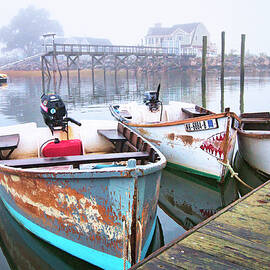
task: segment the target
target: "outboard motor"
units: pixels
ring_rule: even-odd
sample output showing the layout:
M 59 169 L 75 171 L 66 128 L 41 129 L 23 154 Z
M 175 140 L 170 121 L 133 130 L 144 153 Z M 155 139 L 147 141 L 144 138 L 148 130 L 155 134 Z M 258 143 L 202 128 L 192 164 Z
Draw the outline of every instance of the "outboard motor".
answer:
M 40 105 L 43 118 L 46 124 L 50 129 L 53 136 L 55 131 L 63 131 L 67 133 L 67 140 L 60 141 L 57 137 L 53 139 L 49 139 L 41 145 L 40 150 L 41 156 L 46 157 L 52 157 L 67 156 L 80 155 L 83 153 L 82 148 L 82 144 L 81 140 L 77 139 L 69 140 L 68 127 L 68 123 L 69 121 L 81 127 L 81 123 L 78 122 L 71 118 L 67 117 L 67 111 L 64 103 L 59 95 L 54 94 L 50 94 L 46 95 L 44 93 L 41 97 L 41 103 Z
M 46 95 L 44 93 L 41 97 L 41 103 L 40 105 L 43 118 L 46 124 L 50 129 L 52 133 L 52 135 L 55 130 L 62 130 L 66 132 L 68 131 L 68 121 L 70 121 L 80 126 L 82 124 L 78 122 L 71 118 L 67 117 L 67 111 L 64 103 L 59 95 L 54 94 L 50 94 Z
M 149 110 L 152 112 L 154 112 L 158 110 L 161 104 L 161 101 L 159 101 L 159 97 L 160 85 L 159 83 L 157 91 L 149 91 L 144 94 L 144 102 L 147 107 L 148 105 Z
M 48 94 L 48 95 L 43 94 L 41 97 L 41 105 L 40 103 L 41 111 L 42 115 L 46 125 L 49 127 L 53 134 L 54 129 L 55 130 L 60 130 L 58 129 L 65 131 L 67 126 L 67 121 L 64 121 L 64 119 L 67 115 L 66 107 L 61 98 L 59 95 L 52 94 Z

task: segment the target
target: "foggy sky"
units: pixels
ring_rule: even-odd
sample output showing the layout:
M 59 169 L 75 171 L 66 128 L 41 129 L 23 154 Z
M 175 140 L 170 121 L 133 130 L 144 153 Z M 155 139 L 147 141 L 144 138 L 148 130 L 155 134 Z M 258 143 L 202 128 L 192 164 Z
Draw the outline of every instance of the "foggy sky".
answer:
M 7 25 L 14 16 L 16 16 L 20 8 L 25 8 L 31 4 L 38 8 L 44 8 L 49 11 L 51 18 L 57 20 L 63 27 L 66 36 L 87 36 L 97 38 L 107 38 L 115 45 L 139 45 L 142 39 L 147 33 L 148 28 L 153 26 L 156 23 L 160 23 L 165 27 L 171 27 L 172 25 L 196 22 L 200 22 L 204 24 L 210 33 L 211 42 L 216 43 L 218 50 L 220 47 L 220 41 L 221 31 L 225 31 L 226 35 L 226 53 L 228 53 L 233 49 L 240 51 L 241 34 L 246 34 L 246 49 L 253 53 L 258 53 L 263 52 L 270 55 L 270 37 L 269 33 L 270 19 L 270 1 L 268 0 L 195 0 L 125 0 L 78 0 L 74 1 L 60 0 L 1 0 L 1 6 L 0 27 Z

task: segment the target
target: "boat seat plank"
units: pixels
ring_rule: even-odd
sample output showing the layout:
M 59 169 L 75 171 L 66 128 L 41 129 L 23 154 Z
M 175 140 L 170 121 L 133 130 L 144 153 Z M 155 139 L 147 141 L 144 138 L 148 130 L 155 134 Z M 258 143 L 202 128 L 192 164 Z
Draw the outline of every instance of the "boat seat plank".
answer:
M 188 115 L 188 116 L 193 117 L 195 117 L 204 116 L 208 114 L 205 112 L 201 112 L 197 110 L 195 109 L 197 108 L 182 108 L 182 111 Z
M 143 160 L 149 158 L 149 153 L 145 152 L 125 152 L 123 153 L 97 154 L 93 155 L 85 155 L 57 157 L 49 158 L 36 158 L 26 159 L 4 160 L 0 160 L 0 165 L 4 165 L 12 167 L 27 168 L 47 167 L 52 166 L 73 165 L 73 167 L 79 167 L 80 164 L 95 163 L 106 162 L 110 162 L 125 161 L 129 159 Z
M 17 147 L 18 146 L 20 137 L 19 134 L 13 134 L 9 135 L 6 135 L 0 136 L 0 160 L 8 159 L 11 154 Z M 2 155 L 4 154 L 1 152 L 5 150 L 10 150 L 6 156 Z
M 97 129 L 98 134 L 102 135 L 103 136 L 107 139 L 112 142 L 123 142 L 127 141 L 127 138 L 122 135 L 119 131 L 115 129 L 111 129 L 103 130 L 99 129 L 98 131 Z
M 269 119 L 263 118 L 241 118 L 241 122 L 248 123 L 270 123 L 270 119 L 268 118 Z
M 130 111 L 125 110 L 121 110 L 120 112 L 121 116 L 127 119 L 132 119 L 132 115 L 128 112 Z

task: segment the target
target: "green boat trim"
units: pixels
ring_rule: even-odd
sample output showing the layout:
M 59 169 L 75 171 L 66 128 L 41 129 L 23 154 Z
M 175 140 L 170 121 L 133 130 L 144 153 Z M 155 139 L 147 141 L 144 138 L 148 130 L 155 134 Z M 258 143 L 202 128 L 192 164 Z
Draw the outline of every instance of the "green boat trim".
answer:
M 190 173 L 199 175 L 204 177 L 211 178 L 212 178 L 218 182 L 222 181 L 221 180 L 221 177 L 216 175 L 212 174 L 197 170 L 192 168 L 177 164 L 169 162 L 167 162 L 167 166 L 176 170 L 178 170 Z
M 227 170 L 224 183 L 221 184 L 220 181 L 221 179 L 214 175 L 209 174 L 202 172 L 183 166 L 176 164 L 175 164 L 168 162 L 166 168 L 164 169 L 170 172 L 177 176 L 186 178 L 187 179 L 198 184 L 206 187 L 215 191 L 220 192 L 221 190 L 221 186 L 226 187 L 229 181 L 229 173 Z

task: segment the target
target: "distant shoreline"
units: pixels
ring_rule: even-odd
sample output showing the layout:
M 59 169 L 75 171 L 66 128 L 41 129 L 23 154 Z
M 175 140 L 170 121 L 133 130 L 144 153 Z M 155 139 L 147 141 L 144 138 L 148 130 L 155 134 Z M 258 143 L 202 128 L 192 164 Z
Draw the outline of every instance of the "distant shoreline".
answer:
M 201 73 L 201 57 L 184 57 L 180 59 L 180 64 L 172 63 L 160 63 L 157 65 L 153 65 L 150 63 L 147 65 L 137 66 L 136 63 L 130 63 L 128 70 L 133 73 L 136 69 L 139 72 L 165 72 L 168 70 L 173 70 L 190 73 L 190 72 Z M 270 57 L 263 55 L 258 56 L 246 55 L 245 60 L 245 74 L 255 74 L 263 72 L 270 72 Z M 12 73 L 19 76 L 30 73 L 34 76 L 41 76 L 41 63 L 38 61 L 29 61 L 17 64 L 16 64 L 5 70 L 0 70 L 1 73 Z M 239 74 L 240 72 L 240 57 L 237 55 L 227 55 L 225 58 L 224 69 L 225 67 L 225 76 L 232 73 Z M 213 74 L 220 73 L 221 60 L 220 56 L 208 56 L 206 61 L 207 65 L 207 74 L 215 73 Z M 80 60 L 80 74 L 91 74 L 91 65 L 90 61 Z M 66 69 L 66 61 L 59 61 L 59 67 L 64 77 L 67 74 Z M 103 65 L 95 67 L 95 73 L 104 73 Z M 105 65 L 106 73 L 115 72 L 114 67 Z M 118 73 L 126 72 L 126 66 L 121 69 L 117 69 Z M 71 75 L 78 70 L 70 67 L 69 71 Z
M 21 77 L 25 76 L 38 77 L 42 77 L 42 73 L 41 70 L 13 70 L 0 70 L 0 72 L 8 75 L 9 76 Z M 264 69 L 255 69 L 245 68 L 245 76 L 255 76 L 261 74 L 270 74 L 270 68 Z M 189 67 L 181 70 L 179 69 L 171 69 L 167 72 L 180 72 L 188 74 L 193 74 L 197 76 L 201 74 L 200 68 L 193 68 Z M 234 76 L 240 76 L 240 69 L 235 69 L 227 70 L 225 68 L 225 77 Z M 220 72 L 220 68 L 207 68 L 207 75 L 210 77 L 215 76 L 219 76 Z M 82 77 L 91 77 L 92 73 L 91 69 L 84 69 L 79 71 Z M 95 75 L 100 76 L 98 75 L 103 75 L 104 71 L 101 69 L 95 69 Z M 77 76 L 77 70 L 69 70 L 70 76 Z M 117 70 L 118 74 L 126 74 L 126 72 L 123 68 L 123 70 Z M 63 78 L 67 76 L 66 70 L 61 70 Z M 114 70 L 106 70 L 106 74 L 114 74 Z M 134 72 L 134 70 L 130 68 L 129 72 Z M 141 73 L 145 73 L 146 71 L 140 70 Z M 56 73 L 57 78 L 60 75 Z M 164 72 L 162 71 L 155 71 L 158 72 Z

